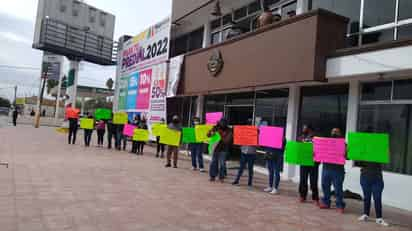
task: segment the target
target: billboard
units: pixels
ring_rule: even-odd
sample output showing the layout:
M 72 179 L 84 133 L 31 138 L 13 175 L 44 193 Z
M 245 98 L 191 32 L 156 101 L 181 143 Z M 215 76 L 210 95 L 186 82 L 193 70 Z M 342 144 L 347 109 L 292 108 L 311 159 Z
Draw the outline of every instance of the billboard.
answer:
M 169 54 L 170 26 L 171 28 L 170 19 L 171 18 L 167 18 L 159 23 L 155 24 L 131 39 L 127 41 L 123 44 L 123 49 L 121 53 L 121 73 L 129 72 L 137 69 L 141 69 L 153 65 L 158 64 L 162 62 L 167 61 Z
M 128 83 L 127 99 L 126 102 L 127 108 L 128 110 L 132 110 L 136 109 L 136 102 L 138 89 L 139 85 L 138 86 L 139 78 L 139 73 L 137 72 L 129 76 Z

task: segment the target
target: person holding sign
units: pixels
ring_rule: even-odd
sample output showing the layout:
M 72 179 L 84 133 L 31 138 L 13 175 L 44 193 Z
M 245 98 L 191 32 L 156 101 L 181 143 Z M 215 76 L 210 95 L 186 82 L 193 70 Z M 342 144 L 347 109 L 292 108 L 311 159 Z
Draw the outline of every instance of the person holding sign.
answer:
M 204 172 L 203 152 L 203 143 L 199 142 L 200 143 L 193 143 L 189 144 L 191 152 L 192 166 L 192 170 L 196 171 L 198 166 L 200 172 Z M 194 117 L 193 120 L 193 127 L 200 124 L 200 120 L 198 117 Z
M 157 147 L 156 158 L 164 158 L 165 146 L 165 144 L 160 143 L 160 136 L 157 135 L 156 138 L 156 143 Z M 161 124 L 164 124 L 165 122 L 164 118 L 161 119 Z M 153 130 L 153 126 L 152 124 L 152 128 Z
M 231 128 L 229 128 L 227 120 L 221 119 L 215 127 L 208 133 L 208 137 L 213 137 L 217 132 L 220 136 L 220 140 L 216 146 L 213 153 L 212 160 L 210 164 L 210 172 L 209 170 L 210 177 L 210 181 L 214 181 L 218 175 L 220 180 L 223 184 L 224 179 L 226 175 L 226 157 L 229 153 L 233 143 L 233 134 Z
M 137 128 L 140 129 L 147 130 L 148 128 L 147 124 L 146 119 L 145 117 L 142 117 L 137 125 Z M 143 155 L 143 153 L 145 142 L 143 141 L 137 141 L 137 155 Z
M 80 110 L 69 107 L 71 108 L 66 108 L 66 117 L 68 118 L 69 124 L 68 143 L 71 144 L 75 144 L 76 140 L 78 125 L 79 111 Z
M 117 125 L 113 124 L 113 120 L 112 119 L 108 119 L 106 125 L 107 123 L 107 130 L 108 134 L 107 132 L 108 149 L 111 149 L 112 147 L 112 142 L 114 138 L 115 140 L 116 130 L 116 126 Z M 112 117 L 113 119 L 113 115 L 112 113 Z
M 93 131 L 93 126 L 92 128 L 88 127 L 89 128 L 83 128 L 84 130 L 84 138 L 85 146 L 88 147 L 90 146 L 90 143 Z M 86 117 L 89 119 L 93 119 L 93 116 L 89 115 L 89 113 L 86 113 Z
M 362 188 L 363 194 L 363 200 L 364 204 L 363 209 L 363 215 L 358 218 L 359 221 L 368 221 L 370 213 L 371 202 L 372 196 L 374 201 L 376 218 L 376 223 L 383 226 L 389 226 L 389 224 L 383 220 L 382 215 L 382 193 L 384 188 L 384 184 L 382 170 L 382 166 L 380 163 L 364 162 L 358 162 L 358 166 L 360 166 L 361 170 L 360 183 Z
M 232 184 L 235 185 L 239 185 L 239 182 L 240 178 L 243 174 L 244 169 L 247 163 L 248 167 L 248 187 L 252 187 L 253 176 L 254 170 L 254 163 L 256 159 L 256 147 L 254 146 L 241 146 L 241 150 L 240 165 L 237 176 Z
M 323 165 L 322 178 L 321 182 L 322 190 L 324 195 L 319 206 L 322 209 L 329 209 L 331 205 L 331 199 L 330 201 L 331 193 L 331 185 L 333 185 L 335 191 L 336 201 L 336 207 L 339 213 L 344 213 L 345 205 L 343 198 L 343 185 L 345 173 L 344 165 L 331 163 L 326 163 L 326 161 Z M 331 138 L 342 138 L 342 131 L 338 128 L 333 128 L 331 132 Z
M 173 155 L 173 167 L 176 168 L 177 168 L 178 155 L 178 146 L 168 145 L 167 156 L 167 162 L 165 166 L 166 168 L 171 167 L 171 163 L 172 157 Z M 179 117 L 176 115 L 175 114 L 172 118 L 172 122 L 168 124 L 168 128 L 172 130 L 174 130 L 180 132 L 182 131 L 182 125 L 181 125 Z
M 97 123 L 96 129 L 98 138 L 98 146 L 101 147 L 102 147 L 104 142 L 105 128 L 106 126 L 104 120 L 100 119 Z
M 312 193 L 312 199 L 318 206 L 319 202 L 318 177 L 318 175 L 319 163 L 315 163 L 315 165 L 313 166 L 300 166 L 300 179 L 299 186 L 300 202 L 303 203 L 307 200 L 306 199 L 308 192 L 308 178 L 310 181 L 310 186 Z M 302 134 L 298 139 L 298 141 L 303 142 L 308 142 L 312 143 L 313 137 L 314 137 L 313 128 L 309 125 L 304 125 L 302 130 Z
M 132 146 L 131 153 L 134 153 L 138 155 L 138 141 L 132 140 Z M 140 123 L 141 119 L 140 115 L 138 115 L 134 117 L 134 119 L 131 124 L 137 127 L 135 128 L 137 128 Z

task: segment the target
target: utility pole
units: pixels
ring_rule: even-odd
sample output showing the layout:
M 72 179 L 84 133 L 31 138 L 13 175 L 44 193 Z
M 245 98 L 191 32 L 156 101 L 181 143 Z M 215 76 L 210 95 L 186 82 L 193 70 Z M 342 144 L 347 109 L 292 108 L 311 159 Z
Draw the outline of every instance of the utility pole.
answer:
M 17 105 L 17 91 L 18 87 L 17 84 L 14 88 L 14 107 L 18 106 Z
M 41 75 L 41 81 L 43 81 L 41 85 L 42 85 L 41 88 L 40 93 L 38 97 L 37 107 L 37 111 L 35 119 L 35 128 L 39 128 L 40 124 L 41 106 L 42 104 L 44 91 L 47 80 L 48 66 L 47 64 L 44 64 L 42 70 L 43 68 Z

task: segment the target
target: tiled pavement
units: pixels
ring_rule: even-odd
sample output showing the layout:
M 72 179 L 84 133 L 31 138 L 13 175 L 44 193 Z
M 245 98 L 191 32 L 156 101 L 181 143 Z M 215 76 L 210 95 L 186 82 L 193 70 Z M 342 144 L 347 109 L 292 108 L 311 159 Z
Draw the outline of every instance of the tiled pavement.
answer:
M 342 216 L 333 210 L 321 211 L 311 204 L 298 204 L 296 198 L 296 185 L 282 181 L 280 195 L 274 196 L 262 192 L 266 180 L 266 176 L 257 176 L 255 189 L 250 191 L 244 186 L 236 187 L 226 183 L 210 183 L 206 174 L 191 171 L 189 160 L 180 160 L 178 169 L 165 169 L 163 160 L 156 159 L 148 147 L 145 156 L 137 156 L 126 153 L 94 147 L 86 148 L 81 145 L 70 146 L 66 144 L 66 136 L 56 132 L 51 128 L 34 129 L 30 127 L 0 128 L 0 160 L 10 162 L 9 170 L 0 166 L 0 231 L 44 231 L 75 230 L 80 231 L 111 230 L 115 231 L 160 230 L 244 230 L 304 231 L 319 230 L 335 231 L 342 230 L 352 231 L 361 230 L 412 230 L 412 213 L 385 207 L 385 214 L 390 222 L 398 224 L 387 228 L 379 227 L 373 223 L 360 223 L 356 221 L 360 207 L 360 202 L 349 201 L 348 212 Z M 235 172 L 230 171 L 231 179 Z

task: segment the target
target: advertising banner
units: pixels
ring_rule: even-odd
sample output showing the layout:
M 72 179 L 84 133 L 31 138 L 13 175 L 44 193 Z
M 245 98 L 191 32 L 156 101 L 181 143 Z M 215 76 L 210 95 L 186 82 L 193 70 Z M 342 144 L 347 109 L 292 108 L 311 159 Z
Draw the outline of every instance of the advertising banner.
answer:
M 314 151 L 314 159 L 316 162 L 325 163 L 344 165 L 346 161 L 346 148 L 345 139 L 341 138 L 338 139 L 334 138 L 326 138 L 316 137 L 313 139 Z
M 169 45 L 170 29 L 171 25 L 170 18 L 168 18 L 152 26 L 139 34 L 133 38 L 125 42 L 123 46 L 124 48 L 121 54 L 122 59 L 121 62 L 121 73 L 129 72 L 137 69 L 141 69 L 152 65 L 167 61 L 169 54 Z
M 389 134 L 369 133 L 365 133 L 353 132 L 349 133 L 348 140 L 348 158 L 352 160 L 359 161 L 364 161 L 380 163 L 386 164 L 389 163 Z
M 149 123 L 158 123 L 162 121 L 162 119 L 166 119 L 166 79 L 167 63 L 156 65 L 152 67 L 152 74 L 151 93 L 150 98 Z
M 150 99 L 151 83 L 152 75 L 152 69 L 148 69 L 143 71 L 139 72 L 139 83 L 137 97 L 136 109 L 140 111 L 143 110 L 147 110 L 149 109 Z
M 170 59 L 169 66 L 169 71 L 167 89 L 167 96 L 168 98 L 176 96 L 178 88 L 181 75 L 182 66 L 184 61 L 184 55 L 180 55 Z
M 119 89 L 118 106 L 118 110 L 121 111 L 126 109 L 126 105 L 128 90 L 128 86 L 129 78 L 128 76 L 124 76 L 120 78 L 119 83 Z
M 139 80 L 139 73 L 137 72 L 130 76 L 128 83 L 128 90 L 126 104 L 127 105 L 126 109 L 129 110 L 135 110 L 136 108 L 136 102 L 138 89 L 139 85 L 138 86 Z
M 259 145 L 261 146 L 274 148 L 281 149 L 283 148 L 284 134 L 284 128 L 280 127 L 263 126 L 259 126 Z

